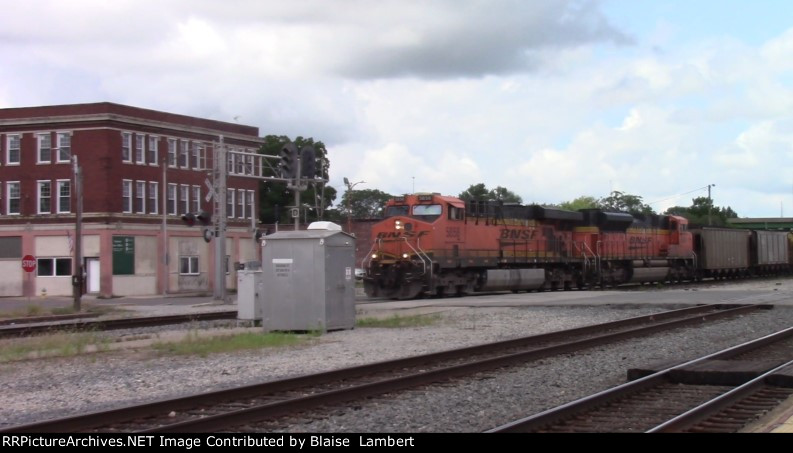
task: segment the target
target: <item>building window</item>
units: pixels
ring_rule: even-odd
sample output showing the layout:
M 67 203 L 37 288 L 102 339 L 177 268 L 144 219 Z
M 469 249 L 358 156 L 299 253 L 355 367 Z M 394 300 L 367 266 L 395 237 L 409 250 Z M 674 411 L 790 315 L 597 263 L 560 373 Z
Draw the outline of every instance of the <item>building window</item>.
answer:
M 240 218 L 245 218 L 245 200 L 246 196 L 245 194 L 245 190 L 241 189 L 239 189 L 237 194 L 238 208 L 237 216 Z
M 145 213 L 145 190 L 146 182 L 142 181 L 136 181 L 135 206 L 135 213 Z
M 72 276 L 72 258 L 37 258 L 37 276 L 42 277 L 65 276 Z
M 184 140 L 180 142 L 179 165 L 180 168 L 189 168 L 189 159 L 188 150 L 189 142 Z
M 20 135 L 7 135 L 7 157 L 6 161 L 8 165 L 20 165 Z
M 122 212 L 127 213 L 132 213 L 132 180 L 122 180 Z
M 199 169 L 205 169 L 207 168 L 206 163 L 206 147 L 200 144 L 199 149 Z
M 236 174 L 235 167 L 236 156 L 235 154 L 231 152 L 227 152 L 227 172 L 230 174 Z
M 198 256 L 180 256 L 180 275 L 199 275 Z
M 147 209 L 150 214 L 158 214 L 158 196 L 159 195 L 158 188 L 158 182 L 149 182 L 149 198 L 148 209 Z
M 192 204 L 193 208 L 192 208 L 191 212 L 197 213 L 201 211 L 200 202 L 200 196 L 201 198 L 200 191 L 200 186 L 192 186 Z
M 144 143 L 145 136 L 136 133 L 135 138 L 135 159 L 136 163 L 141 164 L 145 164 Z
M 168 166 L 172 167 L 176 167 L 177 163 L 177 143 L 176 139 L 168 139 Z
M 20 215 L 20 182 L 16 181 L 12 182 L 6 182 L 7 194 L 6 200 L 7 202 L 7 206 L 6 213 L 9 215 Z
M 58 180 L 57 183 L 58 198 L 57 211 L 59 213 L 67 213 L 71 212 L 70 207 L 71 198 L 70 181 L 68 180 Z
M 255 203 L 255 197 L 254 193 L 256 193 L 252 190 L 248 190 L 248 214 L 246 217 L 250 219 L 255 217 L 254 216 L 255 208 L 254 209 Z
M 148 163 L 151 165 L 158 165 L 158 137 L 149 136 L 148 143 L 148 150 L 147 148 L 148 156 Z
M 186 185 L 180 185 L 180 210 L 179 214 L 183 214 L 188 213 L 190 208 L 189 201 L 189 190 L 190 186 Z
M 50 133 L 37 134 L 38 144 L 38 163 L 51 163 L 52 157 L 52 148 L 51 137 Z
M 62 163 L 68 163 L 71 159 L 71 133 L 67 132 L 61 132 L 57 134 L 57 162 Z
M 233 218 L 235 210 L 235 195 L 236 191 L 233 189 L 227 189 L 226 212 L 228 218 Z
M 37 214 L 48 214 L 52 212 L 51 205 L 51 181 L 38 181 L 38 197 Z
M 201 169 L 200 164 L 200 154 L 199 150 L 200 148 L 198 143 L 194 142 L 190 145 L 192 145 L 192 150 L 193 169 L 195 170 L 199 170 Z
M 167 215 L 177 215 L 177 202 L 176 198 L 177 194 L 177 184 L 168 184 L 167 190 L 168 194 L 167 199 Z
M 132 138 L 131 133 L 126 132 L 122 132 L 122 162 L 132 162 L 131 151 L 132 142 Z

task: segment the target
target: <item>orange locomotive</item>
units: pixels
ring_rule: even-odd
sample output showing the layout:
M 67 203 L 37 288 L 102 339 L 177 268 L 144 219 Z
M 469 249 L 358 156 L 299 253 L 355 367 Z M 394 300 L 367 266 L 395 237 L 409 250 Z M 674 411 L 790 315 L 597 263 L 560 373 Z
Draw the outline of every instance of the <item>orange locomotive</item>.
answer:
M 474 201 L 466 203 L 457 198 L 435 194 L 415 194 L 393 198 L 385 206 L 385 219 L 374 226 L 372 232 L 373 246 L 363 265 L 365 271 L 364 284 L 367 295 L 406 299 L 425 295 L 464 294 L 476 291 L 554 289 L 627 283 L 690 279 L 695 276 L 696 259 L 687 220 L 683 217 L 650 215 L 636 219 L 630 214 L 588 210 L 575 212 L 541 207 Z

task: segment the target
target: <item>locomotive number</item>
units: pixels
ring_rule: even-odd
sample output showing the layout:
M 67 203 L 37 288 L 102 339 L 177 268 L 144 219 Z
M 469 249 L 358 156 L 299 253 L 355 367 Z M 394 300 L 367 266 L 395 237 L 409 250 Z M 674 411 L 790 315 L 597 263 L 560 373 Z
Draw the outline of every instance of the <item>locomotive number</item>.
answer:
M 447 227 L 446 230 L 446 235 L 447 239 L 453 239 L 459 241 L 461 241 L 461 234 L 460 227 Z

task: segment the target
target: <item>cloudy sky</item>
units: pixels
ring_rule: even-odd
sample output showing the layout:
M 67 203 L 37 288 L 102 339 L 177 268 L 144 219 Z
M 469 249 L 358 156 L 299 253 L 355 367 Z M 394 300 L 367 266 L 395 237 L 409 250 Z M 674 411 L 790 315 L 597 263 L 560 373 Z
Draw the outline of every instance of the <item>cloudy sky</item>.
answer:
M 363 187 L 398 194 L 415 190 L 455 195 L 476 183 L 509 188 L 528 202 L 557 203 L 585 195 L 604 198 L 612 189 L 638 195 L 659 212 L 672 205 L 689 206 L 693 197 L 706 196 L 709 183 L 716 206 L 730 206 L 742 217 L 793 216 L 793 4 L 788 0 L 644 0 L 94 0 L 0 0 L 0 108 L 105 101 L 251 125 L 264 134 L 312 137 L 327 144 L 331 160 L 331 184 L 342 192 L 344 176 Z

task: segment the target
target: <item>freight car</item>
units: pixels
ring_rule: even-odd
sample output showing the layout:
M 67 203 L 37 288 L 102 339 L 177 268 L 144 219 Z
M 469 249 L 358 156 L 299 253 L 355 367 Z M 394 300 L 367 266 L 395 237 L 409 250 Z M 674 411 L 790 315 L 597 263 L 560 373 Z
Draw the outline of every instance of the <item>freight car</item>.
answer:
M 758 270 L 769 271 L 789 268 L 787 242 L 782 246 L 782 234 L 716 229 L 689 231 L 687 219 L 678 216 L 640 215 L 591 209 L 574 212 L 533 205 L 527 206 L 488 201 L 463 201 L 457 198 L 435 194 L 414 194 L 394 198 L 386 204 L 384 220 L 373 226 L 372 233 L 372 248 L 363 263 L 365 292 L 370 296 L 405 299 L 423 296 L 461 295 L 477 291 L 521 291 L 615 286 L 625 283 L 679 281 L 748 274 Z

